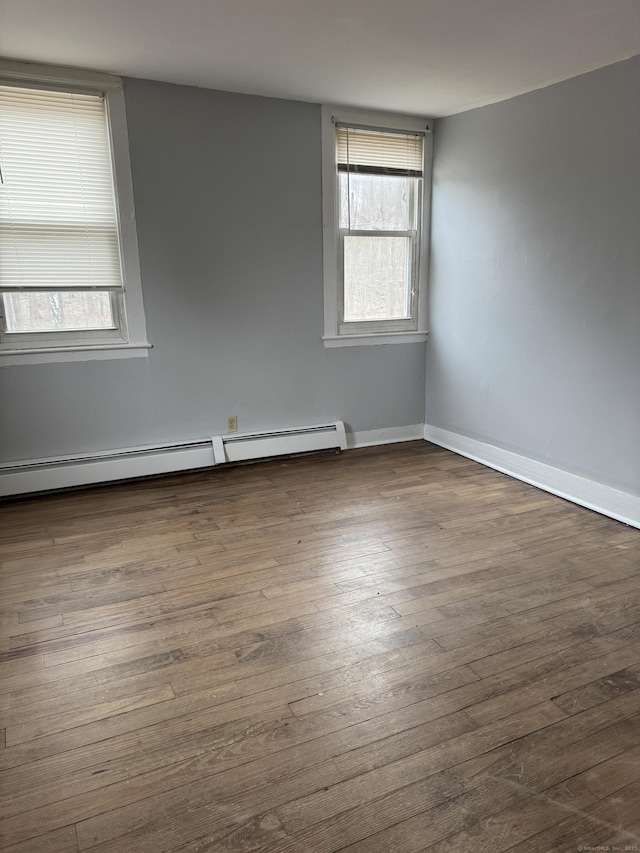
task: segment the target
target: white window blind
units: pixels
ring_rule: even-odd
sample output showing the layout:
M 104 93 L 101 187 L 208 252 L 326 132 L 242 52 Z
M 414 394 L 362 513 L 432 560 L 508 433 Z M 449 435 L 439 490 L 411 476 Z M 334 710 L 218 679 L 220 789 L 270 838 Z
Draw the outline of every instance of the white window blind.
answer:
M 423 149 L 424 135 L 419 133 L 394 132 L 362 128 L 337 124 L 336 129 L 337 153 L 338 170 L 371 174 L 393 174 L 420 177 L 423 172 Z
M 123 289 L 109 141 L 103 95 L 0 86 L 0 165 L 2 172 L 0 187 L 0 290 L 9 292 L 26 289 L 43 291 L 89 290 L 114 291 Z

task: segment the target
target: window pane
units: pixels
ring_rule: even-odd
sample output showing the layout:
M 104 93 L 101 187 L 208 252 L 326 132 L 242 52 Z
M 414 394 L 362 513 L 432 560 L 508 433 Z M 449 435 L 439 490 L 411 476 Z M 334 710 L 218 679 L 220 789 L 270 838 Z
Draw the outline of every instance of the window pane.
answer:
M 3 181 L 0 187 L 0 279 L 5 287 L 65 287 L 75 285 L 99 288 L 122 286 L 120 259 L 109 142 L 104 99 L 100 94 L 85 94 L 0 86 L 0 148 L 2 152 Z
M 344 236 L 344 318 L 345 322 L 410 318 L 411 238 L 390 236 Z
M 340 173 L 340 227 L 352 230 L 409 230 L 413 227 L 411 211 L 411 187 L 416 178 L 389 176 L 367 175 Z
M 26 292 L 3 294 L 7 332 L 22 333 L 57 331 L 76 331 L 115 328 L 110 295 L 108 292 L 96 291 L 86 292 Z

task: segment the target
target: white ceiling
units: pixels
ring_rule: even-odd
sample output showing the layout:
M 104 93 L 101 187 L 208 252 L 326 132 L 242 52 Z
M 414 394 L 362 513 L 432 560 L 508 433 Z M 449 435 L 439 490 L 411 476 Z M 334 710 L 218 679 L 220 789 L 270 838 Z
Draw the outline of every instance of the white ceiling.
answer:
M 318 102 L 355 105 L 430 116 L 445 115 L 508 98 L 640 53 L 640 0 L 0 0 L 0 53 L 9 58 L 77 66 L 132 76 L 232 91 Z

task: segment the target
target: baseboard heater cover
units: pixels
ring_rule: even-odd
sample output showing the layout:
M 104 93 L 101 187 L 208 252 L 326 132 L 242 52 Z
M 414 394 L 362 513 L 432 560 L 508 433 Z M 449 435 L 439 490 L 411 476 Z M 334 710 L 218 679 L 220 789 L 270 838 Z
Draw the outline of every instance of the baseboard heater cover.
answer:
M 334 448 L 344 450 L 348 447 L 344 424 L 341 420 L 331 423 L 261 432 L 249 433 L 238 433 L 212 437 L 215 463 L 232 462 L 294 454 Z
M 19 495 L 207 467 L 229 462 L 247 461 L 328 449 L 346 450 L 347 444 L 344 422 L 336 421 L 329 423 L 259 432 L 222 435 L 180 443 L 128 448 L 83 455 L 79 454 L 56 458 L 37 459 L 0 465 L 0 498 Z

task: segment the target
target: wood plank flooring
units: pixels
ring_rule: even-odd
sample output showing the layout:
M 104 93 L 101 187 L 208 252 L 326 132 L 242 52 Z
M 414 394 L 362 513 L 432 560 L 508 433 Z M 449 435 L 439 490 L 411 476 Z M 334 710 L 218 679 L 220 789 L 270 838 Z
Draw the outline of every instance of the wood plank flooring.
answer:
M 640 846 L 640 532 L 428 444 L 417 443 L 236 467 L 15 501 L 0 507 L 0 847 L 7 853 L 338 853 L 569 852 L 594 847 L 636 851 Z

